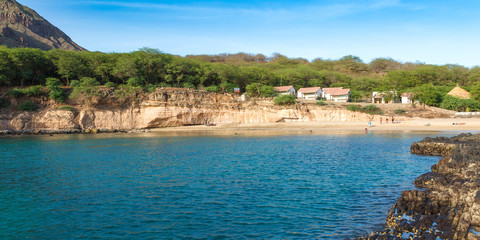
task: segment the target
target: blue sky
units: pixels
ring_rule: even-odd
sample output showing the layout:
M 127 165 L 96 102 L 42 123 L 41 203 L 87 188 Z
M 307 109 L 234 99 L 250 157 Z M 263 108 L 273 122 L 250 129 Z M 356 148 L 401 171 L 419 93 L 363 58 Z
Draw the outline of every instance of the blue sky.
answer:
M 75 42 L 91 51 L 114 52 L 131 52 L 143 47 L 157 48 L 164 52 L 178 55 L 232 53 L 242 52 L 251 53 L 261 53 L 269 56 L 273 53 L 280 53 L 292 58 L 301 57 L 311 60 L 315 58 L 336 59 L 346 55 L 355 55 L 368 62 L 378 57 L 388 57 L 404 62 L 413 62 L 417 61 L 433 64 L 460 64 L 468 67 L 480 65 L 480 1 L 476 0 L 418 0 L 371 0 L 267 1 L 217 1 L 199 0 L 193 1 L 111 0 L 17 0 L 22 4 L 30 7 L 70 36 Z

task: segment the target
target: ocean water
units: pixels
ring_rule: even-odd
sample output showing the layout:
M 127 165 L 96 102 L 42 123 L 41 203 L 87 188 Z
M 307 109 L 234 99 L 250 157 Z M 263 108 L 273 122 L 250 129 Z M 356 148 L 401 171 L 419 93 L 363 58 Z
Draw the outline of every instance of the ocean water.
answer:
M 409 153 L 410 144 L 430 135 L 414 134 L 348 134 L 269 136 L 164 136 L 156 134 L 138 135 L 122 135 L 19 137 L 0 138 L 0 239 L 341 239 L 361 236 L 383 225 L 388 210 L 396 201 L 402 190 L 414 189 L 413 179 L 428 170 L 440 158 L 416 156 Z

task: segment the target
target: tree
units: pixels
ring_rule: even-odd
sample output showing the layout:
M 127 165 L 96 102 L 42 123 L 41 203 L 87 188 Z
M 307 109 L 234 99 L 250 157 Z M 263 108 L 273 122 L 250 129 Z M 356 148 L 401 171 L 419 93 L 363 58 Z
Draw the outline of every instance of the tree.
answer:
M 472 98 L 478 101 L 480 101 L 480 82 L 476 82 L 478 83 L 475 83 L 472 87 L 470 91 L 471 95 Z
M 66 85 L 70 85 L 70 79 L 79 79 L 83 77 L 88 77 L 93 76 L 92 69 L 88 66 L 88 61 L 84 58 L 79 53 L 71 51 L 63 51 L 59 57 L 56 65 L 58 69 L 58 73 L 62 78 L 66 80 Z
M 400 68 L 401 63 L 398 62 L 390 58 L 377 58 L 373 60 L 369 63 L 369 64 L 372 70 L 376 72 L 377 73 L 386 73 Z
M 441 94 L 433 85 L 434 84 L 425 84 L 416 88 L 414 92 L 415 98 L 419 99 L 420 103 L 431 106 L 439 106 L 440 103 L 442 99 L 442 95 Z
M 64 102 L 66 96 L 61 88 L 61 83 L 59 79 L 55 78 L 47 78 L 46 81 L 46 88 L 50 91 L 49 93 L 49 97 L 54 100 L 60 103 L 63 102 Z

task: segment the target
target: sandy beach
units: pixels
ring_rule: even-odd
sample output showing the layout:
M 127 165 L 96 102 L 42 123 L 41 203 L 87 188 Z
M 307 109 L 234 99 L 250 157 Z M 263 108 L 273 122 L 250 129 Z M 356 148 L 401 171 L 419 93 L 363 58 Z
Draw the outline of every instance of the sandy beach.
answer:
M 211 133 L 223 135 L 240 134 L 258 135 L 267 134 L 271 135 L 296 134 L 321 134 L 344 133 L 365 133 L 365 127 L 370 133 L 380 132 L 395 132 L 399 131 L 408 132 L 480 132 L 480 119 L 473 118 L 465 119 L 444 118 L 440 119 L 417 119 L 409 120 L 393 124 L 389 123 L 371 122 L 371 126 L 366 122 L 295 122 L 275 123 L 253 124 L 220 124 L 216 126 L 207 126 L 201 125 L 151 129 L 152 132 L 175 133 Z

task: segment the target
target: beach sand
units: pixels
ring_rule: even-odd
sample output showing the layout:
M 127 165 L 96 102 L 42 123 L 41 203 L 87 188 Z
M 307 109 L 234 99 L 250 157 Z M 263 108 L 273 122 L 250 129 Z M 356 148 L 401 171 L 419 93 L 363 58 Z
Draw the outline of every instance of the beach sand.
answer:
M 476 118 L 463 119 L 447 118 L 441 119 L 419 119 L 409 120 L 394 124 L 390 123 L 386 124 L 373 121 L 370 127 L 368 122 L 296 122 L 274 123 L 252 124 L 219 124 L 216 126 L 209 126 L 201 125 L 151 129 L 152 132 L 186 134 L 207 134 L 211 133 L 217 135 L 262 135 L 266 134 L 270 135 L 299 134 L 324 134 L 343 133 L 347 134 L 354 133 L 365 133 L 365 128 L 372 133 L 376 132 L 380 133 L 385 132 L 461 132 L 480 132 L 480 119 Z

